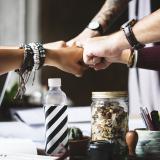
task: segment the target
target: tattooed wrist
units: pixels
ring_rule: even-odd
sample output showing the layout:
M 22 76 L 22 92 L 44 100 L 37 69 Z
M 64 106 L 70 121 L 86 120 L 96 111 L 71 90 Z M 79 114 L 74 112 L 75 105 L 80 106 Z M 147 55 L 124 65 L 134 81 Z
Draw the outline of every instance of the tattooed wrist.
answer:
M 131 0 L 106 0 L 105 4 L 103 6 L 99 12 L 95 17 L 94 20 L 98 21 L 102 26 L 104 31 L 105 31 L 109 28 L 108 27 L 115 19 L 116 18 L 120 15 L 120 11 L 121 12 L 127 7 L 128 3 Z

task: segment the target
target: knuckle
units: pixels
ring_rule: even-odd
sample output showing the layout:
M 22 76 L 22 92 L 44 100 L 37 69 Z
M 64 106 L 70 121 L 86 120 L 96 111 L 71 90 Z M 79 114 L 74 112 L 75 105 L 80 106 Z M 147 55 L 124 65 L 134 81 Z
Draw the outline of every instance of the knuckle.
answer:
M 82 76 L 84 71 L 83 70 L 81 66 L 79 69 L 77 69 L 76 75 L 80 76 L 78 77 Z
M 65 42 L 63 41 L 59 41 L 59 45 L 61 46 L 65 45 Z

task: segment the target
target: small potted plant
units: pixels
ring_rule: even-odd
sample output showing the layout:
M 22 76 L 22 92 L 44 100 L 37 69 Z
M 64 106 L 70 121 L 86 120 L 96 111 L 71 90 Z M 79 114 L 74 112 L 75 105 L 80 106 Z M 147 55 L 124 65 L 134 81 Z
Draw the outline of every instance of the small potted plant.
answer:
M 76 127 L 73 127 L 68 129 L 69 143 L 69 151 L 70 157 L 85 156 L 87 155 L 89 145 L 90 137 L 86 136 L 83 136 L 83 134 L 81 130 L 80 129 Z

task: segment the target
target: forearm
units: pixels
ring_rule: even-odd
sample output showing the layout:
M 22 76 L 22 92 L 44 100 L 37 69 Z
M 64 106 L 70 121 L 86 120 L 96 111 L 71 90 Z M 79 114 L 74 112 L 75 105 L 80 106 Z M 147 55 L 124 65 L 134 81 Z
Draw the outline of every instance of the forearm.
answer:
M 152 47 L 144 48 L 138 51 L 138 54 L 137 63 L 136 67 L 140 68 L 149 69 L 156 70 L 160 70 L 160 46 L 154 46 L 156 47 Z
M 68 42 L 67 41 L 67 46 L 72 46 L 72 45 L 77 43 L 78 42 L 80 44 L 84 43 L 88 38 L 94 38 L 92 37 L 102 36 L 100 35 L 106 32 L 106 31 L 110 26 L 116 19 L 120 14 L 127 6 L 129 0 L 106 0 L 104 4 L 100 10 L 97 14 L 91 21 L 93 21 L 98 22 L 101 27 L 100 27 L 96 29 L 91 28 L 93 27 L 89 27 L 90 25 L 83 30 L 80 34 Z
M 0 74 L 2 74 L 12 70 L 20 68 L 21 65 L 23 61 L 24 51 L 23 49 L 19 49 L 18 47 L 0 47 Z
M 24 49 L 19 49 L 19 47 L 11 47 L 1 46 L 0 49 L 0 75 L 7 72 L 17 69 L 19 69 L 23 63 L 24 57 Z M 56 62 L 60 56 L 59 53 L 59 51 L 55 49 L 55 50 L 48 49 L 44 47 L 46 51 L 46 54 L 45 65 L 52 65 L 52 66 L 56 65 Z
M 145 17 L 134 25 L 132 29 L 135 36 L 137 40 L 143 44 L 146 44 L 160 41 L 160 30 L 159 32 L 160 24 L 160 9 Z M 125 49 L 131 48 L 131 47 L 126 38 L 123 31 L 122 30 L 120 31 L 115 33 L 111 35 L 111 40 L 112 38 L 115 42 L 115 48 L 119 50 L 120 50 L 120 52 L 124 50 Z
M 114 18 L 117 18 L 123 10 L 127 7 L 129 0 L 106 0 L 104 5 L 103 5 L 101 9 L 98 13 L 93 19 L 97 21 L 101 24 L 104 31 L 106 31 L 111 23 L 116 19 Z
M 135 67 L 140 68 L 154 70 L 160 70 L 160 46 L 153 46 L 155 47 L 151 47 L 143 48 L 137 51 L 137 58 L 135 59 L 135 57 L 132 63 L 135 63 L 136 64 Z M 130 56 L 132 51 L 129 49 L 127 49 L 122 52 L 118 62 L 120 63 L 127 64 L 128 66 Z M 135 60 L 136 60 L 136 62 L 134 62 Z
M 155 42 L 160 41 L 160 9 L 156 11 L 149 15 L 145 17 L 141 20 L 133 27 L 133 31 L 138 41 L 140 41 L 140 42 L 145 44 Z
M 47 49 L 44 47 L 46 52 L 46 56 L 45 60 L 44 65 L 51 66 L 55 66 L 56 68 L 56 66 L 59 61 L 59 60 L 61 57 L 60 52 L 61 54 L 60 50 L 62 49 Z

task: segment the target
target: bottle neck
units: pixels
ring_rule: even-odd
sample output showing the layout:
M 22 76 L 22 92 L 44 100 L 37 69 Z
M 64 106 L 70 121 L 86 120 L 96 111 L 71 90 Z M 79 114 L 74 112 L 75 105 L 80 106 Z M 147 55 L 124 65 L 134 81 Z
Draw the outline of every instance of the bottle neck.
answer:
M 57 90 L 61 89 L 61 86 L 53 86 L 49 87 L 49 90 Z

